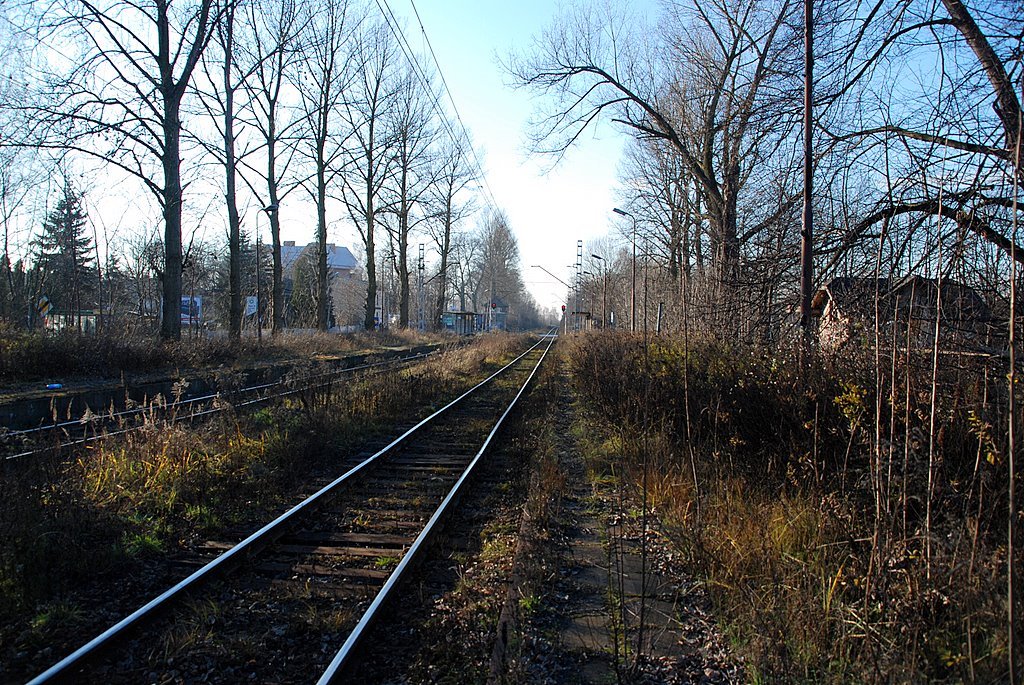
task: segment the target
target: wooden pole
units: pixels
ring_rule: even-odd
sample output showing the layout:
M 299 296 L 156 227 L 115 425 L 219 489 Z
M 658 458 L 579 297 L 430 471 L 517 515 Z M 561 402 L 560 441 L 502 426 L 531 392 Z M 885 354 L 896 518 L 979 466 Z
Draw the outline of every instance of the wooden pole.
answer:
M 805 50 L 804 79 L 804 168 L 803 207 L 801 238 L 801 284 L 800 321 L 803 334 L 804 349 L 809 351 L 812 329 L 811 305 L 813 282 L 813 223 L 812 200 L 813 180 L 812 137 L 813 115 L 813 36 L 812 32 L 813 18 L 813 0 L 804 0 Z

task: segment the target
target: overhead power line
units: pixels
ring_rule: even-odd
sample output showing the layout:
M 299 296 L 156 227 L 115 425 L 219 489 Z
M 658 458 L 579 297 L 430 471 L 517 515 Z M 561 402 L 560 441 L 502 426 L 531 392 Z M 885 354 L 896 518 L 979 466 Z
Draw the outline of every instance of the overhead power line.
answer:
M 423 37 L 440 78 L 444 89 L 460 126 L 468 142 L 468 132 L 452 93 L 449 87 L 431 42 L 428 36 L 414 0 L 409 0 Z M 481 174 L 481 179 L 488 195 L 491 199 L 492 206 L 496 208 L 497 204 L 489 186 L 480 161 L 473 146 L 469 146 L 471 154 L 477 167 Z
M 403 32 L 399 22 L 387 0 L 375 0 L 384 19 L 398 42 L 400 48 L 429 95 L 433 107 L 446 131 L 460 151 L 468 147 L 469 153 L 467 160 L 475 167 L 490 205 L 493 209 L 497 209 L 498 205 L 488 182 L 485 172 L 474 147 L 469 144 L 469 133 L 452 94 L 414 2 L 409 0 L 445 92 L 450 102 L 462 134 L 460 137 L 453 128 L 450 119 L 443 110 L 437 96 L 416 56 L 415 52 Z

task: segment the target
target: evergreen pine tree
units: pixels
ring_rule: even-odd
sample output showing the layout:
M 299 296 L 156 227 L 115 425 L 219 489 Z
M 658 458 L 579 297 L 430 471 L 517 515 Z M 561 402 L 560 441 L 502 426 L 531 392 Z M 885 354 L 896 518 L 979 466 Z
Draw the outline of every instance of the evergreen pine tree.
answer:
M 37 264 L 42 276 L 42 290 L 50 299 L 57 313 L 76 313 L 93 305 L 97 282 L 95 266 L 95 252 L 90 237 L 85 234 L 87 215 L 83 206 L 83 196 L 72 188 L 70 184 L 65 184 L 64 194 L 53 211 L 49 213 L 35 242 Z
M 264 326 L 269 323 L 268 314 L 272 288 L 272 256 L 266 244 L 261 245 L 261 256 L 257 259 L 257 246 L 243 230 L 239 238 L 240 266 L 240 289 L 243 313 L 247 311 L 246 298 L 260 293 L 262 297 L 263 320 Z M 230 303 L 230 255 L 225 245 L 223 255 L 217 260 L 213 288 L 213 302 L 214 316 L 225 327 L 229 326 Z M 242 326 L 255 325 L 255 315 L 243 316 L 251 320 Z M 256 281 L 258 270 L 260 282 L 258 289 Z

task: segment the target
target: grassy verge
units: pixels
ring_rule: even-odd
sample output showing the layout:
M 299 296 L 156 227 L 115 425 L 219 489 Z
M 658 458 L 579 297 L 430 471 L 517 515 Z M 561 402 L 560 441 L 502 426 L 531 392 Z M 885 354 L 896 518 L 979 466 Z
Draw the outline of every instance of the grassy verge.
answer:
M 114 377 L 123 372 L 140 373 L 279 359 L 311 358 L 382 347 L 407 345 L 444 340 L 446 336 L 407 331 L 346 334 L 285 334 L 275 337 L 268 336 L 261 341 L 248 337 L 235 341 L 224 338 L 189 338 L 175 342 L 162 342 L 149 335 L 116 334 L 82 335 L 75 333 L 48 334 L 0 328 L 0 383 L 93 376 Z
M 586 413 L 578 432 L 596 470 L 620 474 L 638 490 L 646 467 L 649 503 L 673 536 L 689 568 L 708 583 L 724 626 L 757 682 L 997 682 L 1005 679 L 1005 462 L 991 436 L 1004 431 L 998 389 L 982 371 L 942 368 L 933 394 L 929 366 L 890 360 L 884 368 L 852 359 L 801 369 L 792 359 L 712 343 L 688 346 L 663 338 L 646 349 L 640 341 L 610 335 L 579 338 L 570 352 L 574 381 Z
M 334 473 L 333 464 L 400 420 L 422 413 L 467 387 L 521 350 L 521 341 L 510 336 L 493 336 L 398 372 L 371 375 L 299 395 L 285 404 L 246 415 L 228 414 L 198 430 L 156 421 L 122 439 L 105 441 L 73 462 L 42 461 L 0 473 L 5 498 L 0 498 L 0 662 L 9 650 L 28 651 L 47 643 L 52 636 L 54 612 L 71 619 L 86 613 L 81 598 L 93 585 L 114 582 L 146 563 L 223 530 L 250 528 L 291 500 L 294 491 L 320 473 Z

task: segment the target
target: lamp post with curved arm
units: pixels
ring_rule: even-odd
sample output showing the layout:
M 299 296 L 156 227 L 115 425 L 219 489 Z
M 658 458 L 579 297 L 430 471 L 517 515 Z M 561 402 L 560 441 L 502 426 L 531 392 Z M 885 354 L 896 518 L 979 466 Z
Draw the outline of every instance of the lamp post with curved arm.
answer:
M 635 298 L 636 284 L 636 237 L 637 221 L 634 215 L 615 206 L 612 211 L 622 216 L 629 217 L 632 221 L 632 272 L 630 302 L 631 312 L 631 332 L 636 332 L 636 302 Z

